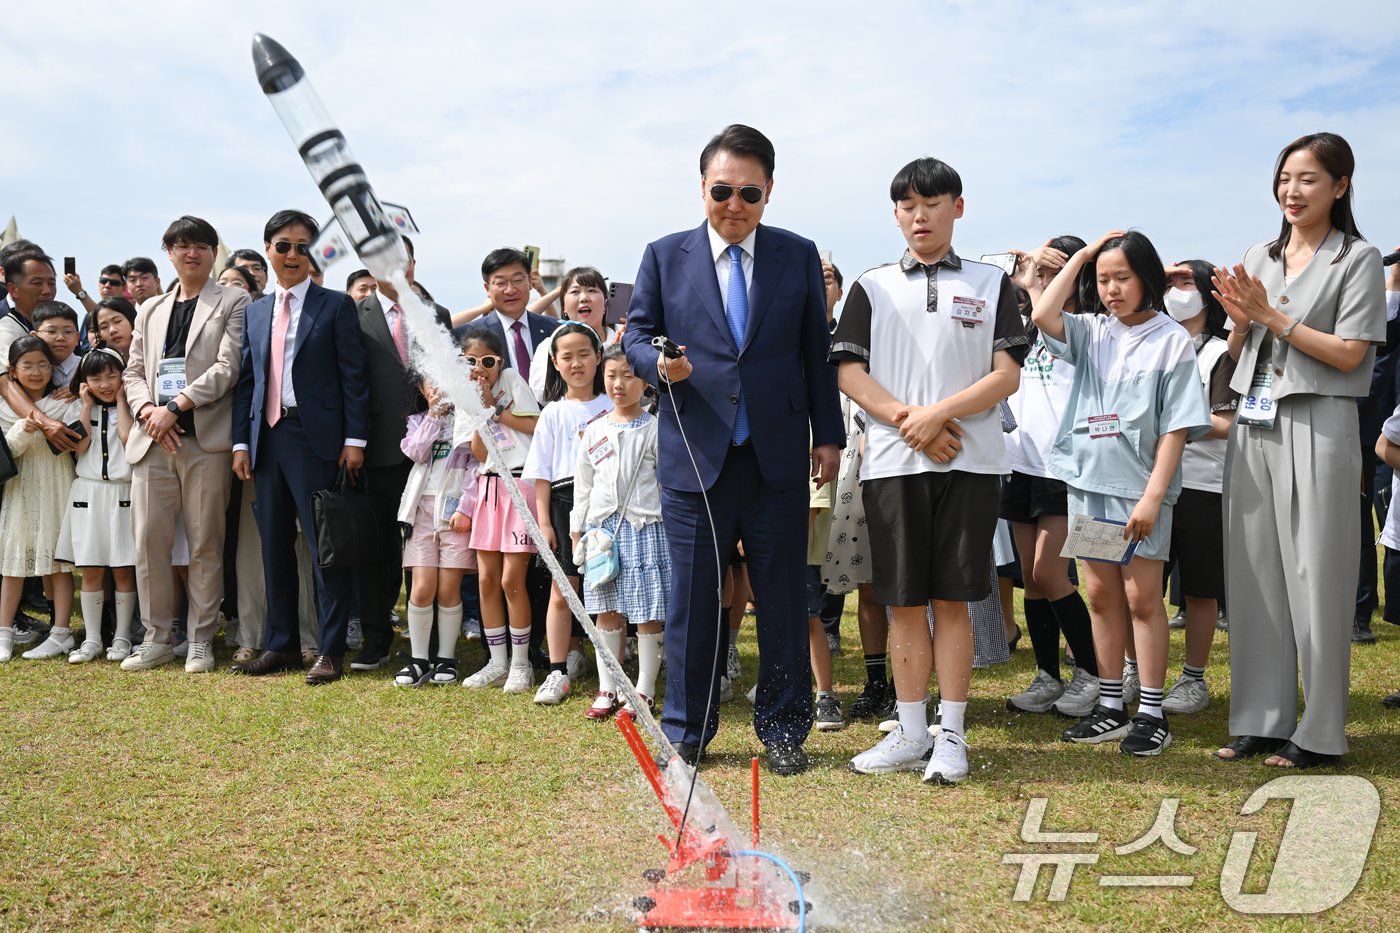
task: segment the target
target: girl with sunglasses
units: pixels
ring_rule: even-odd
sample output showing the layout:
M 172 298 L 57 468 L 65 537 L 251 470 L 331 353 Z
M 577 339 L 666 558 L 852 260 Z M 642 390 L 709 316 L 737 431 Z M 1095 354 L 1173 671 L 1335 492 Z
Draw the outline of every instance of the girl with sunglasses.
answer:
M 534 485 L 536 511 L 544 538 L 564 569 L 571 586 L 578 592 L 580 572 L 574 560 L 567 533 L 570 511 L 574 504 L 574 476 L 581 439 L 587 426 L 613 407 L 603 392 L 601 361 L 603 348 L 596 332 L 586 323 L 571 321 L 561 324 L 541 346 L 547 352 L 543 410 L 525 464 L 523 478 Z M 576 630 L 568 604 L 555 583 L 551 588 L 546 627 L 551 672 L 534 697 L 536 703 L 555 706 L 568 696 L 582 659 L 582 630 Z M 594 718 L 604 718 L 612 713 L 612 701 L 607 702 L 605 712 Z M 596 706 L 603 705 L 601 691 Z
M 533 673 L 528 656 L 532 614 L 525 586 L 526 574 L 536 549 L 502 484 L 514 481 L 533 512 L 535 505 L 534 489 L 521 478 L 540 409 L 526 381 L 513 368 L 506 368 L 506 351 L 497 333 L 481 325 L 472 325 L 460 338 L 466 363 L 491 416 L 488 426 L 509 475 L 501 475 L 478 434 L 471 437 L 471 452 L 481 464 L 478 492 L 471 523 L 471 548 L 476 551 L 483 630 L 490 657 L 486 666 L 462 682 L 467 688 L 503 687 L 505 692 L 522 693 L 533 687 Z M 507 626 L 511 647 L 507 655 Z

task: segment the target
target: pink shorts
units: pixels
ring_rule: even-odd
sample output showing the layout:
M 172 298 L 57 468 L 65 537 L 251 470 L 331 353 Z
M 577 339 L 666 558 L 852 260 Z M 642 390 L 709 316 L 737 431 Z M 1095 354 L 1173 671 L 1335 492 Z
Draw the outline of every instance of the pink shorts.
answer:
M 503 487 L 501 478 L 491 473 L 480 477 L 473 519 L 470 545 L 475 550 L 508 553 L 536 553 L 537 549 L 516 512 L 508 490 Z M 534 483 L 513 478 L 534 517 L 536 508 Z
M 420 498 L 411 533 L 405 544 L 403 555 L 404 568 L 429 567 L 469 570 L 476 570 L 476 556 L 470 545 L 469 534 L 455 532 L 447 528 L 434 534 L 435 518 L 432 507 L 435 497 L 426 495 Z

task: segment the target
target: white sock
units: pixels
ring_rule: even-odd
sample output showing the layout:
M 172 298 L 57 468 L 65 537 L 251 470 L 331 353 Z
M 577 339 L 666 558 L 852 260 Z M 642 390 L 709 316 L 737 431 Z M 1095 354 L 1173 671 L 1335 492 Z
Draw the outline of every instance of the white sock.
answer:
M 661 661 L 664 633 L 660 632 L 651 634 L 638 632 L 638 675 L 636 683 L 637 691 L 654 699 L 656 695 L 656 683 Z
M 530 667 L 528 656 L 530 636 L 531 631 L 530 627 L 518 628 L 510 625 L 509 629 L 511 645 L 510 661 L 511 667 Z
M 507 630 L 505 626 L 491 628 L 483 626 L 483 635 L 488 647 L 491 662 L 504 665 L 508 663 Z
M 410 643 L 410 654 L 413 659 L 425 660 L 430 657 L 433 619 L 433 605 L 419 606 L 409 602 L 407 606 L 407 625 Z
M 957 702 L 944 699 L 940 702 L 941 728 L 961 736 L 965 735 L 964 728 L 964 718 L 967 702 L 965 701 Z
M 130 640 L 133 621 L 138 601 L 137 593 L 133 591 L 128 592 L 119 591 L 115 592 L 116 622 L 114 637 Z
M 910 702 L 896 701 L 897 715 L 904 738 L 914 741 L 925 741 L 922 737 L 927 735 L 928 722 L 927 717 L 927 699 Z
M 94 592 L 80 591 L 80 604 L 85 626 L 84 638 L 85 642 L 102 644 L 101 629 L 101 621 L 105 604 L 105 593 L 101 591 Z
M 55 641 L 59 641 L 71 635 L 71 629 L 67 626 L 59 626 L 55 625 L 50 629 L 49 638 Z
M 461 633 L 463 608 L 460 603 L 454 607 L 438 607 L 438 634 L 437 657 L 447 660 L 455 659 L 456 645 Z
M 615 630 L 600 630 L 600 636 L 604 645 L 621 663 L 621 659 L 625 641 L 625 627 L 621 627 Z M 616 683 L 604 660 L 600 657 L 597 662 L 599 685 L 599 692 L 616 692 Z

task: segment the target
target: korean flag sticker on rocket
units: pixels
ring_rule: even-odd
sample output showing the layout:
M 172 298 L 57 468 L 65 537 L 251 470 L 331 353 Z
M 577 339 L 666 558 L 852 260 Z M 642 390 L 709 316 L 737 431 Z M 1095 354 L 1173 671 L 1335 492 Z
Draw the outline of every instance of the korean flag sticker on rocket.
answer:
M 981 299 L 968 297 L 954 296 L 951 301 L 951 318 L 969 327 L 985 323 L 987 319 L 987 303 L 985 299 Z

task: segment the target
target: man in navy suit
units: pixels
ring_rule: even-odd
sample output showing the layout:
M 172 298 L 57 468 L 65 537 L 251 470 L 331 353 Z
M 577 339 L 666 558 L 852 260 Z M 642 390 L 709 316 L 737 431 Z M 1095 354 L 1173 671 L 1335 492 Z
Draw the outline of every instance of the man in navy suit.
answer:
M 697 228 L 649 244 L 636 278 L 624 343 L 635 373 L 660 386 L 659 481 L 673 573 L 666 638 L 668 683 L 661 726 L 683 759 L 694 765 L 718 726 L 718 686 L 729 630 L 719 611 L 720 575 L 742 537 L 760 615 L 757 629 L 760 657 L 754 725 L 775 774 L 797 774 L 809 766 L 802 745 L 813 723 L 805 571 L 809 476 L 822 484 L 834 481 L 844 436 L 834 368 L 825 361 L 829 345 L 824 284 L 817 250 L 810 240 L 759 223 L 773 187 L 774 147 L 755 129 L 735 123 L 713 138 L 700 154 L 701 192 L 708 220 Z M 661 335 L 684 347 L 686 355 L 668 361 L 650 343 Z
M 507 247 L 494 250 L 483 260 L 482 273 L 484 286 L 493 309 L 476 320 L 455 330 L 453 335 L 459 338 L 468 326 L 483 326 L 497 331 L 507 352 L 507 366 L 515 368 L 529 383 L 533 353 L 538 344 L 546 340 L 560 324 L 559 320 L 529 311 L 531 257 L 521 250 Z
M 332 486 L 342 465 L 355 476 L 363 465 L 369 413 L 364 351 L 358 314 L 349 295 L 324 289 L 311 282 L 310 246 L 319 231 L 315 220 L 302 212 L 289 210 L 276 213 L 265 226 L 265 251 L 276 277 L 275 289 L 247 307 L 243 335 L 240 373 L 234 399 L 233 470 L 240 479 L 255 479 L 256 515 L 262 541 L 267 593 L 267 640 L 264 652 L 233 670 L 255 676 L 302 668 L 298 631 L 298 581 L 294 546 L 298 519 L 307 533 L 316 580 L 320 628 L 318 656 L 307 676 L 307 684 L 325 683 L 341 677 L 354 576 L 344 567 L 320 568 L 314 529 L 312 493 Z

